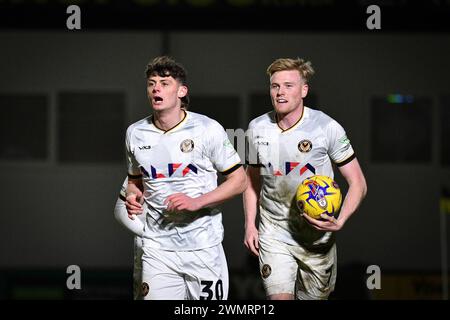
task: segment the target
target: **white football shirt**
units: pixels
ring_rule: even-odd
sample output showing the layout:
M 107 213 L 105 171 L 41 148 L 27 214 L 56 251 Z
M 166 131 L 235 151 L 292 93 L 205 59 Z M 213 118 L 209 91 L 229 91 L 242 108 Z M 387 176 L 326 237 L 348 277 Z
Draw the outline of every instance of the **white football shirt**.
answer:
M 171 130 L 164 131 L 156 127 L 150 116 L 133 124 L 127 129 L 126 138 L 126 146 L 129 177 L 142 177 L 144 189 L 144 211 L 146 215 L 146 221 L 143 238 L 143 245 L 166 250 L 193 250 L 211 247 L 221 243 L 223 239 L 223 229 L 221 212 L 219 208 L 213 208 L 203 209 L 197 212 L 175 213 L 167 212 L 164 202 L 168 196 L 177 193 L 183 193 L 190 197 L 196 198 L 217 188 L 217 171 L 225 174 L 229 174 L 241 165 L 241 161 L 222 126 L 215 120 L 193 112 L 185 111 L 185 118 Z
M 344 130 L 340 124 L 324 113 L 304 106 L 303 116 L 290 128 L 283 131 L 278 125 L 276 119 L 276 113 L 272 111 L 252 120 L 247 131 L 248 147 L 247 161 L 249 165 L 260 167 L 262 182 L 259 207 L 260 211 L 260 237 L 273 238 L 294 245 L 300 244 L 307 248 L 329 247 L 335 242 L 331 232 L 318 231 L 311 226 L 300 215 L 296 205 L 295 196 L 298 185 L 305 179 L 313 175 L 324 175 L 333 178 L 332 160 L 338 166 L 348 163 L 355 157 L 354 152 Z

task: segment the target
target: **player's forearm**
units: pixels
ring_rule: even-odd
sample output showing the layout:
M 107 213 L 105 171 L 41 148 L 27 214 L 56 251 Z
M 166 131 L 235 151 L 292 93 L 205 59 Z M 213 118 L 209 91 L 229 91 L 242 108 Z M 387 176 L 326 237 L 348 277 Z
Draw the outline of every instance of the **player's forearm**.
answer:
M 248 180 L 248 185 L 243 195 L 243 200 L 245 219 L 245 228 L 256 228 L 256 218 L 258 210 L 260 191 L 261 193 L 261 179 L 260 172 L 259 168 L 248 166 L 246 172 Z
M 122 199 L 118 199 L 116 202 L 114 210 L 114 216 L 118 222 L 124 226 L 127 229 L 132 232 L 136 235 L 142 237 L 143 235 L 143 231 L 144 227 L 142 222 L 139 219 L 131 220 L 128 216 L 126 208 L 125 203 Z
M 243 200 L 245 220 L 245 228 L 249 228 L 248 227 L 252 228 L 256 227 L 256 218 L 259 200 L 258 195 L 254 189 L 251 185 L 249 185 L 243 194 Z
M 228 176 L 227 176 L 226 180 L 215 189 L 195 199 L 197 200 L 202 208 L 215 206 L 227 200 L 232 198 L 237 195 L 242 193 L 245 189 L 247 185 L 247 179 L 244 171 L 242 166 L 235 171 Z
M 350 183 L 348 191 L 343 203 L 338 220 L 344 224 L 350 217 L 358 208 L 367 193 L 367 186 L 364 178 L 357 179 L 357 181 Z

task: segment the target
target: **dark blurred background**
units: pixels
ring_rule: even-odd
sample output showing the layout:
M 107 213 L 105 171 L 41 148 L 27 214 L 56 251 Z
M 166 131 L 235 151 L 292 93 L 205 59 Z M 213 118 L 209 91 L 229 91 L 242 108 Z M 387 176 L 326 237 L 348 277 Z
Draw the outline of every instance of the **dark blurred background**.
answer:
M 0 5 L 0 164 L 1 189 L 0 240 L 0 299 L 132 299 L 133 236 L 113 218 L 113 208 L 126 172 L 124 157 L 124 137 L 127 126 L 148 115 L 151 111 L 146 98 L 144 70 L 149 60 L 160 54 L 169 54 L 187 67 L 192 111 L 210 115 L 228 128 L 246 128 L 249 120 L 271 109 L 266 68 L 275 59 L 281 57 L 302 57 L 312 61 L 317 74 L 312 80 L 306 105 L 325 112 L 340 122 L 346 130 L 366 176 L 369 192 L 360 209 L 338 234 L 338 281 L 331 299 L 448 299 L 449 214 L 450 210 L 450 82 L 450 29 L 448 1 L 434 1 L 420 7 L 409 1 L 346 1 L 264 1 L 246 0 L 224 1 L 205 0 L 201 1 L 77 1 L 81 10 L 81 30 L 67 30 L 66 1 L 2 1 Z M 248 254 L 243 244 L 244 220 L 240 197 L 224 204 L 225 247 L 230 271 L 230 300 L 263 299 L 264 295 L 258 273 L 258 261 Z M 366 26 L 368 4 L 378 4 L 381 9 L 381 30 L 369 30 Z M 68 290 L 66 267 L 77 264 L 81 269 L 81 290 Z M 368 289 L 366 283 L 370 275 L 366 269 L 374 264 L 381 269 L 381 289 Z M 345 186 L 341 176 L 337 174 L 336 180 Z

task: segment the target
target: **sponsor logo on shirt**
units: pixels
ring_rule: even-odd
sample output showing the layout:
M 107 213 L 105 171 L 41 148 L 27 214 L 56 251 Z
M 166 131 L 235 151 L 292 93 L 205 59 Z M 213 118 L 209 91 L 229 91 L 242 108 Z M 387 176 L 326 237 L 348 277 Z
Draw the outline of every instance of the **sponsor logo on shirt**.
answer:
M 187 174 L 191 172 L 197 175 L 198 169 L 195 165 L 191 164 L 184 165 L 181 163 L 168 163 L 167 168 L 167 173 L 158 172 L 156 168 L 152 165 L 150 165 L 150 173 L 142 166 L 140 166 L 140 169 L 143 175 L 149 178 L 156 179 L 170 177 L 172 177 L 177 170 L 181 167 L 183 167 L 181 173 L 183 177 L 187 175 Z
M 260 172 L 264 175 L 265 174 L 267 174 L 277 176 L 282 176 L 290 174 L 291 172 L 295 172 L 297 170 L 293 170 L 301 163 L 297 162 L 285 162 L 285 169 L 284 171 L 275 169 L 271 163 L 269 162 L 265 167 L 265 171 Z M 315 174 L 316 171 L 314 166 L 313 166 L 309 163 L 307 163 L 307 164 L 301 167 L 299 171 L 299 175 L 303 175 L 305 172 L 309 171 Z

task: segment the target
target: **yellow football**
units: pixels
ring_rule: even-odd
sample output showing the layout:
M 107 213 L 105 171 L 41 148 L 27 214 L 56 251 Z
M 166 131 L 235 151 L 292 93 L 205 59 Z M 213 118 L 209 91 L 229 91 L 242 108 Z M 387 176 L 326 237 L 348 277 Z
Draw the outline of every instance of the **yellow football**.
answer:
M 298 187 L 296 195 L 296 202 L 300 211 L 305 213 L 309 216 L 316 219 L 320 219 L 322 214 L 326 214 L 329 216 L 334 216 L 339 211 L 342 201 L 342 196 L 341 191 L 337 183 L 331 178 L 326 176 L 316 175 L 304 180 Z

